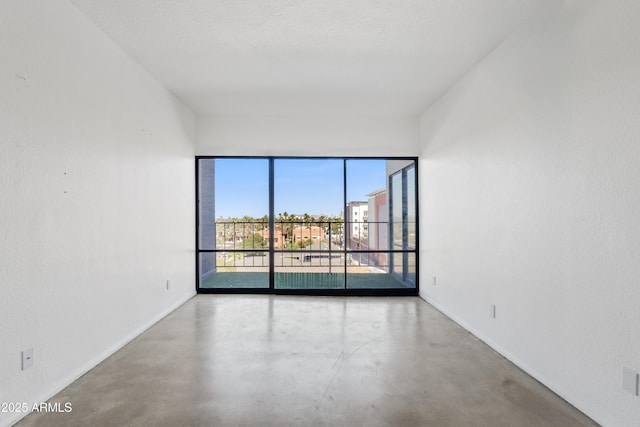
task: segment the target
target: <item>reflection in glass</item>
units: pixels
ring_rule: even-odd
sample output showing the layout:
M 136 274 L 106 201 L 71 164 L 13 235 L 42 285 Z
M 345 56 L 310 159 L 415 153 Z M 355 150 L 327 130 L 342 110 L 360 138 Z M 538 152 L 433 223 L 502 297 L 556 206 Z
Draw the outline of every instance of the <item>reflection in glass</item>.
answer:
M 407 211 L 406 215 L 407 219 L 407 242 L 406 249 L 412 250 L 416 250 L 416 185 L 415 166 L 411 166 L 406 169 L 406 178 L 405 182 L 406 189 Z
M 415 257 L 417 230 L 416 185 L 415 162 L 409 161 L 402 164 L 397 164 L 390 176 L 391 222 L 390 228 L 392 249 L 399 252 L 394 252 L 393 259 L 390 269 L 395 275 L 401 278 L 403 282 L 416 284 L 416 266 Z
M 400 250 L 404 249 L 403 238 L 405 226 L 405 222 L 403 220 L 403 213 L 406 206 L 406 200 L 403 200 L 403 187 L 402 172 L 396 172 L 391 178 L 391 233 L 392 249 L 396 250 Z

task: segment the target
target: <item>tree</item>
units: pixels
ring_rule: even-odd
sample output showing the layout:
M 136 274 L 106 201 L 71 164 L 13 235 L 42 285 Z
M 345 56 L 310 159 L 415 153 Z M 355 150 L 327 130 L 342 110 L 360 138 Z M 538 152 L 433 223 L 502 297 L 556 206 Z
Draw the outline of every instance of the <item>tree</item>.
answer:
M 343 245 L 343 219 L 338 217 L 328 219 L 331 221 L 331 231 L 332 237 L 339 245 Z
M 320 228 L 323 229 L 326 234 L 329 232 L 329 220 L 325 215 L 321 215 L 319 216 L 314 218 L 313 224 L 314 224 Z
M 276 219 L 276 223 L 280 224 L 283 233 L 287 242 L 290 244 L 292 239 L 292 231 L 294 227 L 294 223 L 299 219 L 294 215 L 289 215 L 286 211 L 283 213 L 278 215 Z
M 312 244 L 312 240 L 310 239 L 304 239 L 290 245 L 289 249 L 295 250 L 298 249 L 302 249 Z
M 259 233 L 255 233 L 250 235 L 241 242 L 240 247 L 242 249 L 263 249 L 266 245 L 265 239 Z
M 257 220 L 259 222 L 258 227 L 259 230 L 263 230 L 268 228 L 269 226 L 269 216 L 265 214 L 265 215 Z
M 332 224 L 331 223 L 332 233 L 337 235 L 341 232 L 342 228 L 343 221 L 342 218 L 337 217 L 332 219 L 331 218 Z

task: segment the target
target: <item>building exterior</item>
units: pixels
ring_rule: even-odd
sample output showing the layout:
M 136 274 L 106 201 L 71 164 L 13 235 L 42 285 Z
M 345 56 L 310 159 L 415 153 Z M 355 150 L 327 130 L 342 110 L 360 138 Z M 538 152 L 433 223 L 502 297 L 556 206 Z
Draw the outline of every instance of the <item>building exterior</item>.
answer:
M 359 249 L 366 241 L 368 233 L 368 202 L 362 201 L 352 201 L 347 203 L 347 208 L 346 212 L 345 225 L 346 241 L 349 248 L 354 249 Z
M 274 229 L 274 249 L 283 249 L 285 241 L 286 241 L 286 237 L 281 227 L 276 226 Z M 262 236 L 265 241 L 267 247 L 269 247 L 270 231 L 268 228 L 266 228 L 258 233 Z
M 367 249 L 374 250 L 388 250 L 388 214 L 387 193 L 387 189 L 379 189 L 367 194 L 368 200 L 368 222 Z M 386 253 L 373 253 L 369 255 L 374 265 L 384 268 L 386 267 L 388 258 Z
M 292 238 L 292 243 L 298 243 L 302 241 L 310 240 L 314 243 L 321 242 L 327 239 L 327 237 L 324 228 L 316 226 L 308 225 L 310 226 L 298 226 L 293 228 L 291 232 Z

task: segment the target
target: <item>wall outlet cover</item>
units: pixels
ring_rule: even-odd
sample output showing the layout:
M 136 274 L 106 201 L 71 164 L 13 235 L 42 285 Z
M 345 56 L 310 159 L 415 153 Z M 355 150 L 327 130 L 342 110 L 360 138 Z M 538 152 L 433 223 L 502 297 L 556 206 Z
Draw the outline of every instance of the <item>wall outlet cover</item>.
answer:
M 33 357 L 34 353 L 33 348 L 28 348 L 30 349 L 23 350 L 22 353 L 22 369 L 23 371 L 29 368 L 33 365 Z
M 639 374 L 626 367 L 623 367 L 623 372 L 622 385 L 623 389 L 628 391 L 634 395 L 638 396 L 639 392 Z

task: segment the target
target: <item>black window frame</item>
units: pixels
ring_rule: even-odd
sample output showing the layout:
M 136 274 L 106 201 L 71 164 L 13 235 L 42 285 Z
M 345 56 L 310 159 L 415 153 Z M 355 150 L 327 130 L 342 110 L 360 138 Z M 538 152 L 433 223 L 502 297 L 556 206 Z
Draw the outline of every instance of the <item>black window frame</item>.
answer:
M 196 274 L 195 289 L 198 294 L 265 294 L 290 295 L 345 296 L 419 296 L 419 291 L 419 191 L 419 165 L 418 158 L 413 156 L 391 157 L 323 156 L 267 156 L 201 155 L 195 157 L 195 270 Z M 270 233 L 269 245 L 267 250 L 270 262 L 269 266 L 269 288 L 200 288 L 200 254 L 205 253 L 213 253 L 222 251 L 218 249 L 204 249 L 200 247 L 200 160 L 208 159 L 261 159 L 269 161 L 269 229 L 274 231 L 274 161 L 282 159 L 305 160 L 343 160 L 343 226 L 346 234 L 347 196 L 347 161 L 352 160 L 366 160 L 409 161 L 414 162 L 409 166 L 405 166 L 388 176 L 389 181 L 397 173 L 403 173 L 403 184 L 406 182 L 406 170 L 414 167 L 415 233 L 415 248 L 411 249 L 394 250 L 391 230 L 388 236 L 388 250 L 361 250 L 347 249 L 346 241 L 342 248 L 345 256 L 352 253 L 366 254 L 371 253 L 388 253 L 391 257 L 395 253 L 403 253 L 403 270 L 406 271 L 407 263 L 407 258 L 411 253 L 415 258 L 415 286 L 411 288 L 369 288 L 361 289 L 348 287 L 346 274 L 347 266 L 345 261 L 345 285 L 343 289 L 292 289 L 278 288 L 274 286 L 274 254 L 276 250 L 274 244 L 274 233 Z M 391 207 L 391 194 L 388 194 L 389 221 L 392 222 Z M 406 219 L 406 206 L 403 210 L 403 223 Z M 403 185 L 404 197 L 408 189 Z M 388 273 L 393 274 L 393 267 Z

